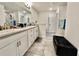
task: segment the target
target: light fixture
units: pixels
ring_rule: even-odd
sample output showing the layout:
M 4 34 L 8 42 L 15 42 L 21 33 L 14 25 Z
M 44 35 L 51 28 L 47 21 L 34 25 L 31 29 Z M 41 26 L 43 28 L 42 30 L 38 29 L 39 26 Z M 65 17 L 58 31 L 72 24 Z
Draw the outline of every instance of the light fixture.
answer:
M 54 9 L 50 8 L 48 9 L 51 11 Z
M 24 2 L 27 7 L 31 7 L 32 5 L 32 4 L 31 0 L 26 0 L 28 1 Z

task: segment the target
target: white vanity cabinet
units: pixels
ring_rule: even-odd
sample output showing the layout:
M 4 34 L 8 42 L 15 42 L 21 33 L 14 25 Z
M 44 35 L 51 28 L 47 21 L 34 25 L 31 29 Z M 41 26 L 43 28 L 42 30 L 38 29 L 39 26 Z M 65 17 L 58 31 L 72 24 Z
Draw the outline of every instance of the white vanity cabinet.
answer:
M 31 46 L 34 42 L 37 36 L 39 36 L 37 34 L 38 30 L 37 32 L 37 27 L 30 27 L 32 28 L 27 28 L 23 30 L 16 33 L 5 36 L 1 37 L 0 35 L 0 56 L 21 56 L 25 54 L 25 53 Z
M 32 45 L 38 36 L 38 27 L 33 28 L 28 30 L 28 35 L 29 47 Z

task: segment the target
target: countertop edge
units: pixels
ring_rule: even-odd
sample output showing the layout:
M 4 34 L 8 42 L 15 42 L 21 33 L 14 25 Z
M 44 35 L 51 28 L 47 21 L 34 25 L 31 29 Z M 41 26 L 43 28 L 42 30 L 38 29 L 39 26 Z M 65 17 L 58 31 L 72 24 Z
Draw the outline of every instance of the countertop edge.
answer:
M 36 26 L 29 26 L 31 27 L 22 28 L 19 30 L 20 29 L 15 29 L 15 31 L 9 33 L 7 33 L 0 35 L 0 39 L 2 39 L 13 35 L 26 31 L 33 28 L 38 27 Z M 10 30 L 12 31 L 12 29 Z M 5 31 L 6 31 L 6 30 L 5 29 Z M 17 30 L 17 31 L 16 32 L 16 30 Z

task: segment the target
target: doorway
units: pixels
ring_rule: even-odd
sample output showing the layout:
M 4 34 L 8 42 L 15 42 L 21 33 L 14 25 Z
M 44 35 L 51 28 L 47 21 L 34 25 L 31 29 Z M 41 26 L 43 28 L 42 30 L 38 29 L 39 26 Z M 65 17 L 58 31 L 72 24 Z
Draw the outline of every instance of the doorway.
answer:
M 53 36 L 54 33 L 55 35 L 57 28 L 57 21 L 56 12 L 49 12 L 48 18 L 47 31 L 46 32 L 47 36 Z

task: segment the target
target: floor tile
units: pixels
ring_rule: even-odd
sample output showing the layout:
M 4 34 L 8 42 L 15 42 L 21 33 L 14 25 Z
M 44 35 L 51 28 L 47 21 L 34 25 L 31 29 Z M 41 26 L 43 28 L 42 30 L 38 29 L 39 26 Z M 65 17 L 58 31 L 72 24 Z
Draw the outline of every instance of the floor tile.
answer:
M 41 39 L 39 39 L 35 42 L 34 43 L 30 49 L 25 53 L 25 56 L 56 56 L 55 53 L 53 45 L 53 38 L 51 37 L 45 37 Z

